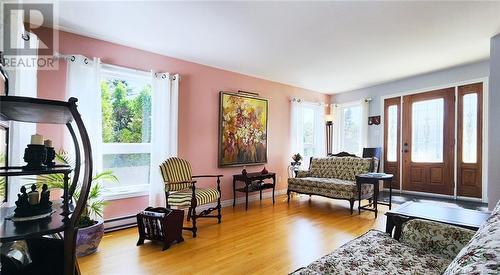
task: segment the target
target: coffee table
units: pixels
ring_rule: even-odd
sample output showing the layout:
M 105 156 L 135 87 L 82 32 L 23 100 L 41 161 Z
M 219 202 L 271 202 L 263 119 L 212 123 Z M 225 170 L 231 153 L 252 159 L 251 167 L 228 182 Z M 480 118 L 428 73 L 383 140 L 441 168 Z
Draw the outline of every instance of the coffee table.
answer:
M 394 238 L 400 240 L 402 223 L 412 219 L 421 219 L 433 221 L 452 225 L 473 230 L 477 230 L 486 220 L 491 214 L 475 210 L 450 207 L 429 203 L 409 201 L 403 204 L 398 208 L 384 213 L 387 217 L 386 230 L 387 233 L 392 234 L 394 227 Z

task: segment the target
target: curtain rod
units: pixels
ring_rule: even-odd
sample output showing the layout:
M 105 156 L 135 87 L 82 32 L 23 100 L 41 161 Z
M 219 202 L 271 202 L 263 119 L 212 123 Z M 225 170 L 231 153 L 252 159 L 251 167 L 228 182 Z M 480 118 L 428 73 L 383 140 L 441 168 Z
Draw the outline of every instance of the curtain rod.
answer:
M 132 67 L 117 65 L 105 63 L 101 63 L 101 64 L 112 68 L 119 69 L 125 69 L 138 72 L 139 73 L 165 73 L 167 72 L 157 72 L 152 70 L 148 71 L 137 69 Z M 94 60 L 91 58 L 87 57 L 83 55 L 75 55 L 77 54 L 66 55 L 59 53 L 57 53 L 53 56 L 57 59 L 73 59 L 77 56 L 81 56 L 89 60 Z M 180 74 L 176 73 L 168 73 L 170 75 L 178 75 L 179 79 L 180 81 L 181 79 Z
M 290 102 L 307 103 L 312 104 L 316 104 L 327 107 L 331 105 L 330 104 L 322 102 L 319 102 L 307 101 L 300 98 L 292 97 L 290 98 Z

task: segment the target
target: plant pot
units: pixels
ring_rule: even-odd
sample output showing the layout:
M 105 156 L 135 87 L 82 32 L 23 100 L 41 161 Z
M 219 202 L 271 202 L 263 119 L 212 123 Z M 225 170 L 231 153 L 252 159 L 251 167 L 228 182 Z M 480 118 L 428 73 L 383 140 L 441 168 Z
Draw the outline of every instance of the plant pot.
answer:
M 104 226 L 103 221 L 98 221 L 97 223 L 91 226 L 78 229 L 77 235 L 76 248 L 76 256 L 80 257 L 92 254 L 96 252 L 104 233 Z

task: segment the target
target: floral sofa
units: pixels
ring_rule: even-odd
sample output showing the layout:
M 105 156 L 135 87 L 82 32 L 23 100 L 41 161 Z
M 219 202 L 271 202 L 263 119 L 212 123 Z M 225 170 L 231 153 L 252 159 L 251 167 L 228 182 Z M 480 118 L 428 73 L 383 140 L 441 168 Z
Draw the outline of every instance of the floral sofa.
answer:
M 310 167 L 308 171 L 298 171 L 296 178 L 288 178 L 288 188 L 287 193 L 289 201 L 291 192 L 313 195 L 317 195 L 337 199 L 344 199 L 349 201 L 352 215 L 354 203 L 358 198 L 358 190 L 355 177 L 358 174 L 370 172 L 374 171 L 378 164 L 378 158 L 340 157 L 332 157 L 323 158 L 311 158 Z M 361 189 L 361 199 L 368 199 L 373 197 L 373 185 L 369 184 L 362 184 Z
M 434 222 L 415 219 L 407 222 L 403 226 L 400 241 L 391 238 L 389 234 L 376 230 L 372 230 L 340 247 L 340 248 L 305 267 L 299 269 L 292 274 L 304 274 L 443 274 L 447 275 L 458 274 L 500 274 L 500 201 L 489 218 L 476 232 L 454 226 Z

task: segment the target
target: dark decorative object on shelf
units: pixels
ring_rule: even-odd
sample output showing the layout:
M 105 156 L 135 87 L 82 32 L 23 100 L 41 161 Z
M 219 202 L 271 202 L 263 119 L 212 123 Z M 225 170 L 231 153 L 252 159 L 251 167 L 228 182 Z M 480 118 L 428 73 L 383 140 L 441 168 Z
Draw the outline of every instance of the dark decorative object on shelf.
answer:
M 242 175 L 246 175 L 247 173 L 246 169 L 244 168 L 242 171 Z
M 380 123 L 381 117 L 379 116 L 370 116 L 368 119 L 368 125 L 379 125 Z
M 261 172 L 261 174 L 268 174 L 269 173 L 267 169 L 266 168 L 265 166 Z
M 15 203 L 17 208 L 14 211 L 14 217 L 31 217 L 51 213 L 52 211 L 52 202 L 49 201 L 50 196 L 50 192 L 46 184 L 44 184 L 40 193 L 37 190 L 36 185 L 33 184 L 29 193 L 28 194 L 26 189 L 23 185 L 20 189 L 21 194 L 18 194 L 18 199 Z
M 56 163 L 54 161 L 56 155 L 54 147 L 46 147 L 46 159 L 44 163 L 47 167 L 55 167 Z
M 45 146 L 44 145 L 34 144 L 29 144 L 25 150 L 24 157 L 24 161 L 28 164 L 22 168 L 28 170 L 42 170 L 46 168 L 44 164 L 47 158 L 47 151 Z

